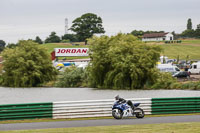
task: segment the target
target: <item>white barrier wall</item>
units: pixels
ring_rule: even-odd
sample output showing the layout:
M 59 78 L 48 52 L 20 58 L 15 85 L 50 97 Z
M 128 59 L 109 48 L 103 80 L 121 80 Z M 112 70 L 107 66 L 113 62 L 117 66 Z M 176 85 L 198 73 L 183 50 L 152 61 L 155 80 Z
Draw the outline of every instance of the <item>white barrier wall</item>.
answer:
M 109 100 L 94 100 L 76 101 L 69 101 L 53 102 L 53 119 L 68 118 L 75 118 L 92 117 L 99 117 L 108 116 L 112 116 L 112 106 L 114 102 L 114 100 L 113 100 L 107 99 Z M 151 98 L 139 98 L 135 99 L 128 99 L 126 100 L 130 100 L 134 103 L 141 103 L 139 107 L 143 109 L 146 115 L 147 114 L 151 114 Z

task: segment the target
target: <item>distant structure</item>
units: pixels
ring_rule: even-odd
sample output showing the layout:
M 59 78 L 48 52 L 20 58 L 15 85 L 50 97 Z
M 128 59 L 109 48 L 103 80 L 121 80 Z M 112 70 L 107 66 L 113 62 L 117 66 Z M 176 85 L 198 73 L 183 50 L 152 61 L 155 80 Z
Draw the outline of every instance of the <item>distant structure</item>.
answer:
M 69 19 L 65 18 L 65 34 L 68 34 L 68 20 Z
M 169 40 L 173 40 L 174 38 L 172 33 L 166 32 L 168 33 L 154 33 L 144 34 L 142 38 L 142 41 L 160 41 Z

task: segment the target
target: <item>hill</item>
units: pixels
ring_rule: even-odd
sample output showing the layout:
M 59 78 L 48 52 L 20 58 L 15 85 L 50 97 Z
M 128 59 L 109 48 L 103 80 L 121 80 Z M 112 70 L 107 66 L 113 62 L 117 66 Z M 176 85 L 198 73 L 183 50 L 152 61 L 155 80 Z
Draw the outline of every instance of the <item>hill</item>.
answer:
M 186 59 L 187 55 L 189 55 L 189 59 L 192 60 L 200 60 L 200 39 L 194 39 L 192 40 L 182 40 L 182 43 L 176 43 L 166 44 L 163 42 L 149 42 L 146 44 L 153 44 L 160 45 L 163 49 L 164 50 L 162 54 L 163 55 L 164 55 L 170 58 L 171 59 L 176 59 L 179 54 L 179 58 L 183 60 Z
M 160 45 L 163 49 L 164 50 L 162 54 L 163 55 L 164 55 L 171 59 L 176 59 L 179 54 L 179 58 L 183 60 L 186 59 L 187 55 L 189 55 L 189 59 L 192 60 L 200 60 L 200 39 L 193 40 L 189 40 L 189 39 L 187 40 L 182 40 L 182 43 L 176 43 L 166 44 L 163 42 L 147 42 L 147 44 L 156 45 Z M 41 47 L 45 47 L 49 53 L 50 54 L 54 49 L 55 48 L 88 48 L 88 45 L 84 45 L 84 42 L 75 42 L 77 43 L 73 43 L 73 45 L 70 43 L 52 43 L 42 44 Z M 89 57 L 66 57 L 69 59 L 78 59 L 87 58 Z

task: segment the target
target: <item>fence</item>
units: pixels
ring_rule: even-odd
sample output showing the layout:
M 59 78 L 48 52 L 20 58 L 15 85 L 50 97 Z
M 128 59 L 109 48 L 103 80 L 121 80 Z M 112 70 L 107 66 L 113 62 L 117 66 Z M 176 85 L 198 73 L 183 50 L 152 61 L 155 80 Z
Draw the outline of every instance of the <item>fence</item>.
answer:
M 47 103 L 38 103 L 18 104 L 0 105 L 0 120 L 7 120 L 24 119 L 47 118 L 59 119 L 64 118 L 75 118 L 92 117 L 96 117 L 111 116 L 111 108 L 113 104 L 114 100 L 86 100 L 84 101 L 66 101 Z M 191 113 L 196 113 L 200 112 L 200 97 L 185 97 L 181 98 L 140 98 L 130 99 L 133 103 L 137 103 L 137 102 L 141 103 L 140 106 L 144 111 L 146 115 L 151 114 L 168 114 Z
M 113 104 L 114 100 L 89 100 L 85 101 L 75 101 L 65 102 L 67 101 L 59 102 L 54 102 L 53 105 L 53 117 L 54 119 L 63 118 L 72 118 L 91 117 L 98 117 L 107 116 L 111 116 L 111 108 Z M 140 105 L 140 106 L 143 110 L 144 109 L 145 114 L 151 114 L 151 98 L 140 98 L 136 99 L 130 99 L 133 103 L 138 102 L 142 103 Z
M 52 103 L 29 103 L 27 104 L 16 104 L 0 105 L 0 120 L 9 120 L 26 119 L 43 118 L 52 118 Z
M 153 98 L 152 101 L 152 114 L 173 114 L 190 113 L 196 113 L 200 112 L 200 97 L 185 97 L 183 98 Z

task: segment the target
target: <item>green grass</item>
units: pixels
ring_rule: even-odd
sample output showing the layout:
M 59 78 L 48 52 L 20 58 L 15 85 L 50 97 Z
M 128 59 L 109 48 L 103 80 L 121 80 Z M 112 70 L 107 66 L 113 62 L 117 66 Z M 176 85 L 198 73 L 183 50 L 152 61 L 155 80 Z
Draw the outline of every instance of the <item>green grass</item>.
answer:
M 192 39 L 190 40 L 182 40 L 182 43 L 185 44 L 199 44 L 200 46 L 200 39 Z
M 165 44 L 164 41 L 157 42 L 153 41 L 155 42 L 146 42 L 146 44 L 153 45 L 153 44 L 160 45 L 163 49 L 162 55 L 164 55 L 171 59 L 177 59 L 178 54 L 179 55 L 179 59 L 183 59 L 182 60 L 186 59 L 187 55 L 189 55 L 189 60 L 200 60 L 200 39 L 190 39 L 186 40 L 182 40 L 182 43 L 175 43 Z
M 166 56 L 171 59 L 177 59 L 178 54 L 179 55 L 179 59 L 186 59 L 187 55 L 189 55 L 189 59 L 192 60 L 200 60 L 200 39 L 195 39 L 191 40 L 182 40 L 182 43 L 166 44 L 163 42 L 147 42 L 147 44 L 156 44 L 161 45 L 161 46 L 164 50 L 164 52 L 162 54 Z M 42 44 L 41 47 L 45 47 L 47 50 L 49 54 L 55 49 L 53 48 L 88 48 L 88 45 L 84 45 L 84 42 L 77 42 L 73 44 L 81 44 L 78 46 L 72 46 L 72 44 L 68 43 L 54 43 Z M 65 57 L 68 59 L 83 59 L 88 58 L 90 57 Z M 63 57 L 58 58 L 61 59 L 63 59 Z
M 189 59 L 192 60 L 190 59 L 196 60 L 200 60 L 200 45 L 198 46 L 189 45 L 177 44 L 165 44 L 160 46 L 164 49 L 164 51 L 163 55 L 165 55 L 169 58 L 173 59 L 177 59 L 178 54 L 179 56 L 179 58 L 182 59 L 186 59 L 187 55 L 189 55 Z
M 129 125 L 111 126 L 104 126 L 88 127 L 84 127 L 66 128 L 62 128 L 48 129 L 30 130 L 20 130 L 8 131 L 4 131 L 0 132 L 1 133 L 78 133 L 94 133 L 92 132 L 99 133 L 200 133 L 200 122 L 191 122 L 189 123 L 176 123 L 158 124 L 149 124 L 133 125 Z

